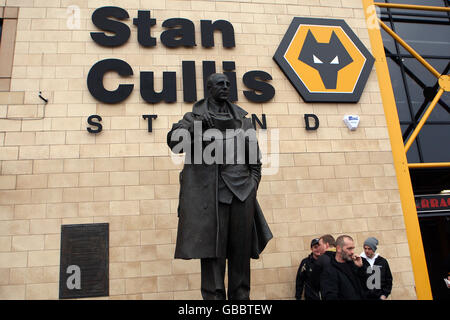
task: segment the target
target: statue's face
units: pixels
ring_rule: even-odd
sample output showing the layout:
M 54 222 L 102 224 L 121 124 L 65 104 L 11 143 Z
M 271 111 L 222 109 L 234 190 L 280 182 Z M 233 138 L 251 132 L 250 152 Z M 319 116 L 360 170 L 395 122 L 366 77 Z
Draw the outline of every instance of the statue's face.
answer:
M 230 83 L 228 79 L 225 75 L 221 74 L 215 74 L 217 75 L 213 75 L 210 79 L 210 84 L 209 91 L 210 95 L 214 100 L 219 101 L 224 101 L 228 99 L 230 91 Z

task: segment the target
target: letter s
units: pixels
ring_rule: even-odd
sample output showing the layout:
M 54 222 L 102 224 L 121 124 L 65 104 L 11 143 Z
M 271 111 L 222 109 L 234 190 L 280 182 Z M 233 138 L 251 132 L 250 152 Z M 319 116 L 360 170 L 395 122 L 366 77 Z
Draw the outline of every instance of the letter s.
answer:
M 97 127 L 97 129 L 92 129 L 91 127 L 87 127 L 87 131 L 90 133 L 98 133 L 102 131 L 102 124 L 98 122 L 93 122 L 93 119 L 95 119 L 99 121 L 103 121 L 102 120 L 101 116 L 97 115 L 92 115 L 88 117 L 87 121 L 89 125 Z
M 270 100 L 274 97 L 275 93 L 274 87 L 265 81 L 272 80 L 272 76 L 264 71 L 250 71 L 245 73 L 243 77 L 243 83 L 249 88 L 254 90 L 252 91 L 244 91 L 244 94 L 247 99 L 253 102 L 261 103 L 266 102 Z M 256 94 L 255 91 L 260 91 L 262 94 Z
M 108 36 L 101 32 L 91 32 L 91 38 L 98 44 L 102 46 L 111 47 L 116 47 L 121 45 L 128 41 L 130 35 L 130 31 L 129 27 L 125 24 L 118 21 L 113 20 L 109 20 L 108 17 L 112 17 L 120 20 L 124 20 L 129 18 L 128 12 L 122 8 L 109 6 L 96 9 L 92 15 L 92 21 L 94 25 L 100 29 L 105 31 L 109 31 L 116 34 L 113 36 Z

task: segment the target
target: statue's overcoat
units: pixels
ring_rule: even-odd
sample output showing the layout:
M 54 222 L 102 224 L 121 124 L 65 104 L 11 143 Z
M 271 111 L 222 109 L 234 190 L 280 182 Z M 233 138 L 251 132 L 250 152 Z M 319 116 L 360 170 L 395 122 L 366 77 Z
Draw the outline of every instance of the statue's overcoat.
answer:
M 180 188 L 178 212 L 178 227 L 175 254 L 175 258 L 186 259 L 209 258 L 215 258 L 220 256 L 218 246 L 218 184 L 219 164 L 194 164 L 185 163 L 183 169 L 180 173 Z M 251 258 L 258 259 L 269 240 L 273 237 L 262 211 L 255 197 L 255 203 L 254 222 L 252 238 L 252 253 Z M 193 111 L 184 115 L 183 119 L 173 125 L 167 136 L 167 144 L 172 149 L 178 142 L 171 139 L 173 132 L 178 128 L 188 129 L 193 120 L 200 120 L 203 113 L 207 111 L 207 100 L 203 99 L 194 104 Z M 247 112 L 235 104 L 227 102 L 230 110 L 234 117 L 241 120 L 244 130 L 253 128 L 251 119 L 245 117 Z M 261 166 L 259 166 L 258 182 L 254 184 L 256 189 L 259 183 Z

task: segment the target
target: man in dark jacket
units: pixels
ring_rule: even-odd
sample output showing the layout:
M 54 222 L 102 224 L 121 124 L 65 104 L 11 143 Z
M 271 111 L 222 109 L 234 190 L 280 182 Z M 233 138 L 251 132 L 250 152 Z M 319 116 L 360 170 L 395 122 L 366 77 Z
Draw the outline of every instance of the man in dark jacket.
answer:
M 316 238 L 311 241 L 311 254 L 307 257 L 302 260 L 298 269 L 296 280 L 296 294 L 295 296 L 297 300 L 301 300 L 303 291 L 304 288 L 305 300 L 318 300 L 320 299 L 318 291 L 314 290 L 311 284 L 311 278 L 310 276 L 315 263 L 320 255 L 320 250 L 319 239 Z
M 179 218 L 175 251 L 175 259 L 201 259 L 201 296 L 206 300 L 212 299 L 221 300 L 227 297 L 224 284 L 226 262 L 228 258 L 228 299 L 238 300 L 249 299 L 250 289 L 250 258 L 257 258 L 272 236 L 256 198 L 256 193 L 261 177 L 261 163 L 256 140 L 256 134 L 252 137 L 251 133 L 254 129 L 246 111 L 228 101 L 230 83 L 225 74 L 212 74 L 207 80 L 208 97 L 194 104 L 192 112 L 186 113 L 180 121 L 174 124 L 167 136 L 167 142 L 173 153 L 186 153 L 185 162 L 180 177 L 180 190 L 178 212 Z
M 320 256 L 314 264 L 310 276 L 310 283 L 313 289 L 313 291 L 319 293 L 319 299 L 321 299 L 320 286 L 320 276 L 326 266 L 330 264 L 331 259 L 334 259 L 336 252 L 336 247 L 335 249 L 336 243 L 334 238 L 331 234 L 327 234 L 319 237 L 319 248 Z
M 354 253 L 355 248 L 353 239 L 349 235 L 344 235 L 336 238 L 336 255 L 334 259 L 331 259 L 330 264 L 326 266 L 320 277 L 320 283 L 322 296 L 324 300 L 361 300 L 365 298 L 364 294 L 363 285 L 366 278 L 365 277 L 362 266 L 362 258 Z
M 393 278 L 387 260 L 374 251 L 377 251 L 378 240 L 373 237 L 369 237 L 364 243 L 364 252 L 360 253 L 363 260 L 363 268 L 368 277 L 364 287 L 367 292 L 367 299 L 374 300 L 384 300 L 391 294 Z

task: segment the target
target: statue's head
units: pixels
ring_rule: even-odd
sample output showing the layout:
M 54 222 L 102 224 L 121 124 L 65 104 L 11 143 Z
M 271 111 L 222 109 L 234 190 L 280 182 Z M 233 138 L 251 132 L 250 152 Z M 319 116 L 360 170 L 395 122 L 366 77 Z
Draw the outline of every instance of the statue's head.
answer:
M 222 102 L 228 100 L 229 95 L 230 91 L 230 82 L 225 74 L 215 73 L 209 76 L 207 80 L 207 89 L 211 98 L 218 102 Z

